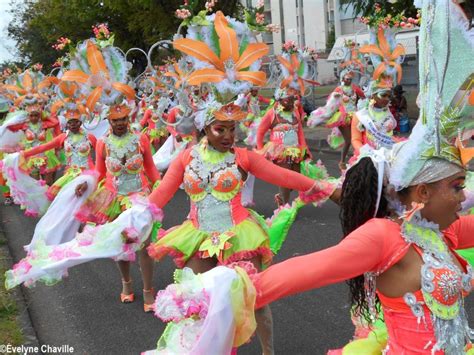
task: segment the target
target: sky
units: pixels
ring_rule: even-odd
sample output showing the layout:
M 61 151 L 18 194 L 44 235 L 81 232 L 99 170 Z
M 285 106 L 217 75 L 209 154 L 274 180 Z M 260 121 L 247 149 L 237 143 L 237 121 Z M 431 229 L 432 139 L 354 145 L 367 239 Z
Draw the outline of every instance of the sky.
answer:
M 0 64 L 6 60 L 11 60 L 15 57 L 11 54 L 12 50 L 15 46 L 15 42 L 8 38 L 6 31 L 7 26 L 11 19 L 11 15 L 8 11 L 10 8 L 10 0 L 0 0 Z

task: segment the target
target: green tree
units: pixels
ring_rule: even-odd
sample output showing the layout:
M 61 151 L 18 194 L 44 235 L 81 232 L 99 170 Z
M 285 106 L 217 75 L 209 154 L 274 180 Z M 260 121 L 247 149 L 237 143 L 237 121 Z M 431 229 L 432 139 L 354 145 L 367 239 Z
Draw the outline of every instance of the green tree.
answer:
M 18 54 L 25 65 L 39 62 L 49 68 L 61 54 L 54 50 L 52 46 L 59 37 L 68 37 L 75 43 L 92 36 L 92 26 L 103 22 L 107 23 L 111 31 L 115 33 L 115 44 L 125 51 L 133 47 L 137 47 L 147 51 L 155 42 L 165 39 L 171 39 L 181 21 L 174 16 L 174 12 L 184 1 L 182 0 L 34 0 L 11 0 L 13 18 L 8 27 L 9 36 L 17 42 Z M 219 1 L 214 10 L 222 10 L 225 14 L 238 15 L 242 12 L 239 0 Z M 130 58 L 136 60 L 141 68 L 146 64 L 145 58 L 137 52 Z M 200 0 L 199 8 L 204 8 L 205 0 Z
M 365 16 L 370 15 L 373 11 L 375 4 L 378 3 L 389 11 L 389 13 L 395 14 L 399 13 L 404 12 L 405 16 L 410 17 L 416 17 L 417 10 L 413 4 L 413 0 L 399 0 L 392 4 L 389 0 L 341 0 L 340 3 L 341 9 L 343 9 L 349 5 L 353 5 L 355 11 L 357 16 Z

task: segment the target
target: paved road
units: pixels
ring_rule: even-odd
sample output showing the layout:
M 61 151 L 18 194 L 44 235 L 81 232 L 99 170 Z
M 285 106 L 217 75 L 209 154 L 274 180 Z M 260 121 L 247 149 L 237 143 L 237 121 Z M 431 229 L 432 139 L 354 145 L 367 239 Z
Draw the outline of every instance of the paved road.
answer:
M 140 276 L 137 266 L 133 268 L 136 295 L 139 301 L 129 305 L 119 304 L 120 278 L 114 262 L 110 260 L 100 260 L 74 268 L 67 279 L 51 288 L 41 285 L 25 290 L 30 315 L 41 344 L 58 345 L 68 344 L 76 349 L 75 354 L 138 354 L 142 351 L 153 349 L 165 325 L 161 321 L 142 311 Z M 276 302 L 272 306 L 274 318 L 276 354 L 324 354 L 326 350 L 341 346 L 350 338 L 352 331 L 348 308 L 348 290 L 344 283 L 309 292 Z M 338 218 L 338 207 L 329 202 L 322 208 L 306 207 L 302 209 L 279 255 L 275 258 L 275 262 L 328 247 L 338 242 L 341 235 Z M 0 209 L 0 220 L 8 238 L 11 251 L 15 261 L 24 256 L 22 246 L 29 243 L 35 224 L 35 220 L 24 217 L 17 207 L 2 207 Z M 165 228 L 181 223 L 188 212 L 188 201 L 181 190 L 165 209 Z M 257 211 L 268 217 L 274 208 L 273 199 L 276 188 L 259 181 L 256 185 L 257 197 Z M 161 289 L 171 282 L 174 268 L 170 259 L 156 264 L 154 282 L 155 288 Z M 336 173 L 337 156 L 333 154 L 320 154 L 321 158 L 331 173 Z M 238 354 L 261 354 L 257 339 L 253 339 L 251 343 L 241 348 Z M 467 305 L 469 313 L 474 314 L 472 302 Z

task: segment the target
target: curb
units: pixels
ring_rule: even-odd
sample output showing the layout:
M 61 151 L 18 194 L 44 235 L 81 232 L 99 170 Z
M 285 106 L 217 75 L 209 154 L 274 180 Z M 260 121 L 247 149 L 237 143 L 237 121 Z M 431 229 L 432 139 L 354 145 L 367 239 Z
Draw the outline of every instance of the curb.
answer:
M 27 299 L 21 287 L 17 287 L 10 291 L 15 301 L 18 308 L 18 313 L 17 320 L 21 329 L 23 337 L 23 343 L 22 345 L 30 347 L 40 347 L 40 343 L 37 337 L 37 335 L 32 323 L 27 303 Z M 13 265 L 13 258 L 10 250 L 8 244 L 8 240 L 4 231 L 2 225 L 0 225 L 0 233 L 6 241 L 5 245 L 0 246 L 0 250 L 5 252 L 6 256 L 7 256 L 6 261 L 7 267 L 11 268 Z

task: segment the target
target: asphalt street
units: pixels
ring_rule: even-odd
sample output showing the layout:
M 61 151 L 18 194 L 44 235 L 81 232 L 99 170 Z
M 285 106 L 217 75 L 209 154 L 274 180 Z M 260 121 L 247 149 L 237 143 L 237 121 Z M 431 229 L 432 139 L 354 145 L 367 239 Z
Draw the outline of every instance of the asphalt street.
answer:
M 138 354 L 143 351 L 153 349 L 165 326 L 160 320 L 142 310 L 142 291 L 140 274 L 136 264 L 133 268 L 133 275 L 136 300 L 133 304 L 120 304 L 119 297 L 121 286 L 119 273 L 113 260 L 100 260 L 73 268 L 65 280 L 54 286 L 39 285 L 24 291 L 31 319 L 40 343 L 57 346 L 68 345 L 75 349 L 74 354 Z M 276 354 L 323 354 L 329 349 L 340 347 L 350 339 L 353 331 L 349 315 L 348 288 L 345 284 L 338 284 L 291 297 L 272 304 L 274 323 L 274 338 Z M 341 237 L 337 206 L 330 201 L 321 208 L 306 206 L 300 212 L 280 253 L 274 258 L 275 263 L 297 255 L 309 253 L 336 244 Z M 0 219 L 8 239 L 10 249 L 15 262 L 24 256 L 23 245 L 28 244 L 33 234 L 36 220 L 24 216 L 17 206 L 6 207 L 2 206 Z M 170 227 L 181 223 L 188 213 L 189 203 L 184 193 L 180 190 L 165 209 L 164 227 Z M 257 180 L 255 199 L 257 212 L 269 217 L 275 207 L 273 197 L 277 191 L 276 187 Z M 174 266 L 168 257 L 155 265 L 154 287 L 159 290 L 171 283 Z M 324 162 L 331 174 L 337 174 L 338 154 L 321 153 L 316 156 Z M 238 354 L 262 354 L 258 342 L 255 337 L 249 344 L 239 349 Z M 468 300 L 466 306 L 472 320 L 474 312 L 473 302 Z

